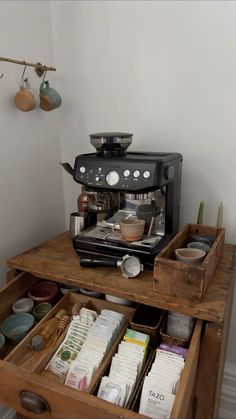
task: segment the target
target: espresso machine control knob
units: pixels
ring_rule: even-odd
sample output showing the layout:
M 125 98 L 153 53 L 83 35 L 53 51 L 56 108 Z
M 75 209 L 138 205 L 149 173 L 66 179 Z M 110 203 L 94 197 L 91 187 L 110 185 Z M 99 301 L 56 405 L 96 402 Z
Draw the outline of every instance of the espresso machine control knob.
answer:
M 151 174 L 150 171 L 146 170 L 143 172 L 143 176 L 146 180 L 147 179 L 149 178 Z
M 120 179 L 119 173 L 116 171 L 109 171 L 106 176 L 106 182 L 107 182 L 109 186 L 114 186 L 118 184 Z
M 79 170 L 80 170 L 80 173 L 83 173 L 81 174 L 85 173 L 86 169 L 84 166 L 81 166 Z
M 127 169 L 125 171 L 124 169 L 123 175 L 124 173 L 124 177 L 126 177 L 130 176 L 130 171 L 131 170 Z
M 140 176 L 140 171 L 139 170 L 135 170 L 133 173 L 133 175 L 136 179 L 137 178 Z

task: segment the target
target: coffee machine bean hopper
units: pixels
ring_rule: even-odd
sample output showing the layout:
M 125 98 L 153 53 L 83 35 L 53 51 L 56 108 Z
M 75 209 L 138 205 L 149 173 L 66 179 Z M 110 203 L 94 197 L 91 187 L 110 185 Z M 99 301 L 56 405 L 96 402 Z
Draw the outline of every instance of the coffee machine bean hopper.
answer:
M 74 249 L 80 254 L 100 255 L 101 256 L 121 258 L 127 254 L 138 257 L 140 261 L 146 265 L 152 265 L 155 257 L 178 231 L 179 227 L 180 197 L 182 165 L 182 155 L 178 153 L 166 152 L 125 152 L 132 142 L 132 134 L 116 132 L 112 133 L 102 133 L 90 135 L 90 142 L 96 149 L 95 153 L 82 154 L 76 157 L 74 167 L 71 172 L 75 181 L 83 185 L 88 198 L 88 211 L 96 215 L 96 223 L 73 238 Z M 136 217 L 145 219 L 145 228 L 144 235 L 141 240 L 132 242 L 125 241 L 120 234 L 119 222 L 126 217 Z

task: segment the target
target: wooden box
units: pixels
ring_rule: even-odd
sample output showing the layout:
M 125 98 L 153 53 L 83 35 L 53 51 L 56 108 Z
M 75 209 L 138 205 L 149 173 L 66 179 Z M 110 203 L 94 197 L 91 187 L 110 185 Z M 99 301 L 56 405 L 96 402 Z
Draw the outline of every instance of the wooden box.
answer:
M 154 266 L 154 276 L 153 289 L 158 292 L 176 297 L 185 298 L 198 301 L 202 299 L 214 275 L 217 266 L 222 256 L 225 232 L 225 228 L 220 228 L 209 226 L 194 224 L 187 224 L 168 244 L 158 255 L 155 259 Z M 189 265 L 180 261 L 177 261 L 175 257 L 175 249 L 186 247 L 189 242 L 192 241 L 191 236 L 195 234 L 210 235 L 215 235 L 215 240 L 210 250 L 200 265 Z

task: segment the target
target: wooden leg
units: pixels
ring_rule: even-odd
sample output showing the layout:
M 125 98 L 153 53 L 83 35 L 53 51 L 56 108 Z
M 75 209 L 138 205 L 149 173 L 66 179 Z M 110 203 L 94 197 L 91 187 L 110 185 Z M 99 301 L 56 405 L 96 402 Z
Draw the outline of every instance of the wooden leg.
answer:
M 222 340 L 222 328 L 220 325 L 213 323 L 207 323 L 201 345 L 197 380 L 196 395 L 196 419 L 200 419 L 215 418 L 214 414 L 214 410 L 216 393 L 218 370 L 220 359 Z

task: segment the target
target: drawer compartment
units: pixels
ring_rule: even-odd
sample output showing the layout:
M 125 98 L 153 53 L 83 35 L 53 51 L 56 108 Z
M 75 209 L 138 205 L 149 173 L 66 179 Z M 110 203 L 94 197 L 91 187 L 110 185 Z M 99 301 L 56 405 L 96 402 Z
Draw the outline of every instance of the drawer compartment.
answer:
M 1 388 L 0 397 L 0 403 L 1 403 L 14 409 L 25 417 L 32 418 L 55 419 L 82 419 L 91 418 L 102 419 L 105 417 L 114 418 L 141 419 L 143 416 L 134 411 L 116 406 L 100 399 L 94 395 L 76 390 L 64 385 L 57 377 L 49 373 L 45 370 L 45 366 L 51 357 L 52 353 L 42 357 L 38 352 L 34 360 L 29 358 L 25 362 L 21 363 L 22 356 L 24 356 L 29 349 L 28 344 L 46 319 L 46 318 L 39 323 L 32 330 L 0 363 L 0 384 Z M 196 374 L 201 333 L 201 321 L 197 321 L 190 345 L 188 356 L 180 381 L 179 389 L 174 404 L 171 418 L 181 419 L 185 418 L 191 396 Z M 106 301 L 77 294 L 70 293 L 63 297 L 53 308 L 47 316 L 47 319 L 51 317 L 61 308 L 71 308 L 74 303 L 79 302 L 86 303 L 89 299 L 98 309 L 105 308 L 124 313 L 128 325 L 135 309 L 126 306 L 122 306 Z M 122 331 L 106 356 L 100 368 L 99 375 L 100 377 L 108 367 L 111 359 L 117 348 L 118 342 L 122 337 L 124 331 Z M 41 401 L 42 412 L 34 413 L 30 410 L 35 399 Z M 29 394 L 29 401 L 25 403 L 23 395 L 25 391 Z M 23 294 L 21 285 L 19 287 L 21 291 L 13 301 Z M 32 275 L 30 280 L 35 281 Z M 95 386 L 93 382 L 91 388 Z
M 39 278 L 37 278 L 32 275 L 28 273 L 21 273 L 18 275 L 9 282 L 1 289 L 0 294 L 1 301 L 0 308 L 0 323 L 1 325 L 6 318 L 14 314 L 12 310 L 12 304 L 18 299 L 23 297 L 27 297 L 27 292 L 32 286 L 38 282 L 43 281 Z M 6 342 L 3 353 L 1 354 L 1 358 L 5 357 L 16 347 L 16 343 L 12 343 L 11 341 L 6 338 Z M 32 327 L 34 328 L 37 323 L 37 320 Z M 58 295 L 58 299 L 60 298 Z
M 181 374 L 178 389 L 172 409 L 170 419 L 188 419 L 188 414 L 189 408 L 192 398 L 197 371 L 201 338 L 202 322 L 201 320 L 197 320 L 195 326 L 189 348 L 184 368 Z M 134 411 L 138 412 L 139 408 L 141 394 L 144 381 L 145 377 L 150 370 L 155 358 L 155 353 L 153 353 L 144 372 L 139 388 L 133 398 L 133 401 L 131 407 Z

